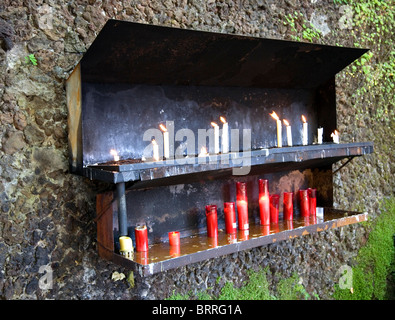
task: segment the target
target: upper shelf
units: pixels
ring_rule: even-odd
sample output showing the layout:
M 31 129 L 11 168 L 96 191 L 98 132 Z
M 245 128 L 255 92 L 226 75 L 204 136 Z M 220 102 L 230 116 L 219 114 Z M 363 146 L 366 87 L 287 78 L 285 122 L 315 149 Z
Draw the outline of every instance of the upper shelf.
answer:
M 227 154 L 211 155 L 204 157 L 192 157 L 165 161 L 130 163 L 122 164 L 122 162 L 93 165 L 84 168 L 84 175 L 92 179 L 115 183 L 132 181 L 136 182 L 136 187 L 141 187 L 156 184 L 158 179 L 173 179 L 171 183 L 175 183 L 174 179 L 181 178 L 185 183 L 186 175 L 191 176 L 197 175 L 200 179 L 204 174 L 211 175 L 227 175 L 232 174 L 232 169 L 249 166 L 254 169 L 255 167 L 264 168 L 270 168 L 271 171 L 275 171 L 278 166 L 282 171 L 295 168 L 301 168 L 311 166 L 321 166 L 331 164 L 344 158 L 366 155 L 373 152 L 373 142 L 361 142 L 355 143 L 340 144 L 328 143 L 304 146 L 263 149 L 246 152 L 232 152 Z
M 310 88 L 320 86 L 368 50 L 365 49 L 340 47 L 290 41 L 267 39 L 230 34 L 206 32 L 135 23 L 125 21 L 109 20 L 85 54 L 81 61 L 83 82 L 119 83 L 161 85 L 231 86 L 240 87 L 283 88 Z

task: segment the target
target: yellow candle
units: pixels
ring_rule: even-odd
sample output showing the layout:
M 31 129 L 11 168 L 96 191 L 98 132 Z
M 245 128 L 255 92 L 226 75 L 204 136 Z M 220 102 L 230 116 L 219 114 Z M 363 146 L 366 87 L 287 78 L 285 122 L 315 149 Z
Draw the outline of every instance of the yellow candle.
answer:
M 282 126 L 281 121 L 276 113 L 275 114 L 274 110 L 272 114 L 269 114 L 276 120 L 277 126 L 277 147 L 281 148 L 282 146 Z
M 160 128 L 163 132 L 164 150 L 164 158 L 169 159 L 170 157 L 170 152 L 169 137 L 169 133 L 166 127 L 162 124 L 160 124 Z
M 225 118 L 221 116 L 220 119 L 223 124 L 222 131 L 222 153 L 228 153 L 229 151 L 229 133 L 228 124 Z
M 215 122 L 211 122 L 211 124 L 214 128 L 214 153 L 217 154 L 219 153 L 219 127 Z

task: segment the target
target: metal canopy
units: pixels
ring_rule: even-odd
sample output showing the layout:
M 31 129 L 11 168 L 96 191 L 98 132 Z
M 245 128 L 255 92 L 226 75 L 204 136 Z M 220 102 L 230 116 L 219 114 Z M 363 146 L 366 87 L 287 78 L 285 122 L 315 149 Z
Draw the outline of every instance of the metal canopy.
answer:
M 81 61 L 82 75 L 82 82 L 123 83 L 157 85 L 235 86 L 241 87 L 288 88 L 312 88 L 321 85 L 368 50 L 364 49 L 340 47 L 298 42 L 259 38 L 228 34 L 215 33 L 141 24 L 110 19 L 103 28 Z

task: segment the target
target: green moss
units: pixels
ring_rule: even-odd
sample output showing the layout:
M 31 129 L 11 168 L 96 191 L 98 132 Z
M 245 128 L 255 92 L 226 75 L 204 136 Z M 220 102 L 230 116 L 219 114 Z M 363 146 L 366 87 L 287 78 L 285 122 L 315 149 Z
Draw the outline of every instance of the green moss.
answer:
M 371 229 L 367 243 L 362 247 L 358 253 L 356 266 L 352 270 L 352 289 L 341 289 L 337 284 L 333 298 L 340 300 L 354 300 L 388 299 L 391 294 L 387 289 L 388 282 L 393 276 L 395 260 L 394 235 L 395 233 L 395 196 L 383 202 L 381 215 L 369 226 Z

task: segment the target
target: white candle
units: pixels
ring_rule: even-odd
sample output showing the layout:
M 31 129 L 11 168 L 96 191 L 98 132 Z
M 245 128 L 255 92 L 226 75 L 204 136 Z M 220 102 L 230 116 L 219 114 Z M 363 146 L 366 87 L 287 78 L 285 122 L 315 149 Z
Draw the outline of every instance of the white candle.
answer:
M 339 133 L 336 129 L 331 135 L 332 139 L 333 137 L 333 142 L 337 144 L 339 144 Z
M 153 160 L 155 161 L 159 161 L 159 147 L 156 141 L 154 140 L 156 139 L 152 139 L 153 151 Z
M 114 161 L 119 161 L 120 157 L 118 155 L 117 151 L 113 149 L 111 149 L 110 152 L 111 156 L 112 154 L 114 158 Z
M 281 121 L 275 112 L 273 111 L 272 115 L 271 113 L 270 115 L 276 120 L 277 126 L 277 147 L 281 148 L 282 146 L 282 126 Z
M 169 137 L 169 133 L 166 127 L 162 124 L 160 124 L 160 128 L 163 132 L 164 150 L 164 157 L 165 159 L 169 159 L 170 157 L 170 150 Z
M 220 119 L 223 124 L 222 131 L 222 153 L 228 153 L 229 151 L 229 134 L 228 123 L 227 123 L 225 118 L 221 116 Z
M 214 153 L 217 154 L 219 153 L 219 127 L 215 122 L 211 122 L 211 124 L 214 128 Z
M 322 144 L 323 142 L 323 128 L 321 127 L 317 129 L 317 134 L 318 144 Z
M 293 145 L 292 141 L 292 137 L 291 126 L 290 126 L 288 121 L 284 119 L 283 120 L 283 121 L 286 126 L 287 140 L 288 146 L 292 146 Z
M 302 144 L 304 145 L 308 145 L 308 125 L 305 117 L 304 116 L 303 114 L 302 116 L 303 125 L 302 140 Z

